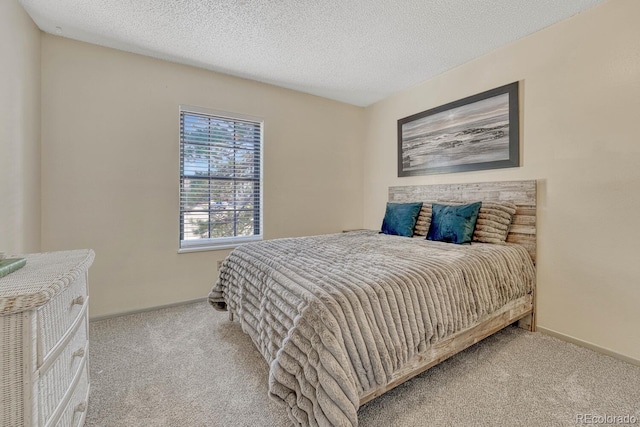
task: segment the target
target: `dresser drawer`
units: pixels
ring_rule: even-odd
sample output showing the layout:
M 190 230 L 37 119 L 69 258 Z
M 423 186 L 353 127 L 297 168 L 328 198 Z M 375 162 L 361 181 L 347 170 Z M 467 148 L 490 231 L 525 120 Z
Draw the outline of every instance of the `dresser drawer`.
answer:
M 52 298 L 50 302 L 37 310 L 38 336 L 38 363 L 40 367 L 49 354 L 60 341 L 70 327 L 78 317 L 87 301 L 87 278 L 86 274 L 82 274 L 63 291 L 59 294 Z
M 43 421 L 48 421 L 59 406 L 62 400 L 72 386 L 80 370 L 84 366 L 88 356 L 87 323 L 86 309 L 82 311 L 82 316 L 69 332 L 71 336 L 62 338 L 67 344 L 57 357 L 49 360 L 43 366 L 40 374 L 38 387 L 39 419 Z
M 81 376 L 79 381 L 76 385 L 72 395 L 66 407 L 61 416 L 55 425 L 59 427 L 77 427 L 83 425 L 86 417 L 89 390 L 89 386 L 87 370 L 88 368 L 85 362 L 83 363 Z

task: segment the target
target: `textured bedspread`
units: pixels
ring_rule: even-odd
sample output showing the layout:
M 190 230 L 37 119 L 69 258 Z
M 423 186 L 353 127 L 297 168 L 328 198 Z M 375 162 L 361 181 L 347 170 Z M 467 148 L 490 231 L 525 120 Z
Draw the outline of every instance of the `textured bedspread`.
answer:
M 372 388 L 386 384 L 393 374 L 417 354 L 436 342 L 472 325 L 481 317 L 498 309 L 506 303 L 530 293 L 535 281 L 535 270 L 527 251 L 520 246 L 484 244 L 458 245 L 378 234 L 372 230 L 330 235 L 272 240 L 243 245 L 234 250 L 223 264 L 218 281 L 209 295 L 209 301 L 217 309 L 231 308 L 239 317 L 243 330 L 247 332 L 270 365 L 269 391 L 271 396 L 286 403 L 290 417 L 297 425 L 356 426 L 359 397 Z

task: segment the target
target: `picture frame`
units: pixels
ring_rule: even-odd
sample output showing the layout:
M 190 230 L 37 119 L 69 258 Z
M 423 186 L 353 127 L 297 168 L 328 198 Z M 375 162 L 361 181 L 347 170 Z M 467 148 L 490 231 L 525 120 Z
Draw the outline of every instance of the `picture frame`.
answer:
M 439 106 L 398 120 L 398 177 L 516 167 L 520 166 L 519 151 L 519 83 L 515 82 Z

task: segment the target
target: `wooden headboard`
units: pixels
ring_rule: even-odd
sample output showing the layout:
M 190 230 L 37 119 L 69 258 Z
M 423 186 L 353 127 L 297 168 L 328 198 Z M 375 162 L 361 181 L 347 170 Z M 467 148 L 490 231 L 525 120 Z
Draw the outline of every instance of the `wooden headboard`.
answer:
M 536 181 L 531 179 L 526 181 L 511 181 L 476 183 L 458 184 L 444 184 L 389 187 L 389 202 L 437 202 L 456 201 L 465 202 L 488 201 L 509 201 L 516 204 L 517 210 L 512 222 L 506 242 L 521 244 L 528 250 L 534 262 L 536 261 Z

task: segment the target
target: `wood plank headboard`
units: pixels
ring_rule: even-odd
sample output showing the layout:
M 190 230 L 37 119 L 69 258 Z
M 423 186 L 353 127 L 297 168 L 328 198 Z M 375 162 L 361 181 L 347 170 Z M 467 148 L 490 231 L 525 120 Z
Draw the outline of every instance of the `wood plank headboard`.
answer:
M 536 261 L 536 214 L 537 196 L 535 179 L 525 181 L 511 181 L 476 183 L 458 184 L 444 184 L 389 187 L 389 202 L 429 202 L 427 203 L 454 201 L 464 202 L 489 201 L 510 201 L 517 205 L 517 209 L 507 238 L 507 242 L 520 244 L 528 250 L 534 262 Z

